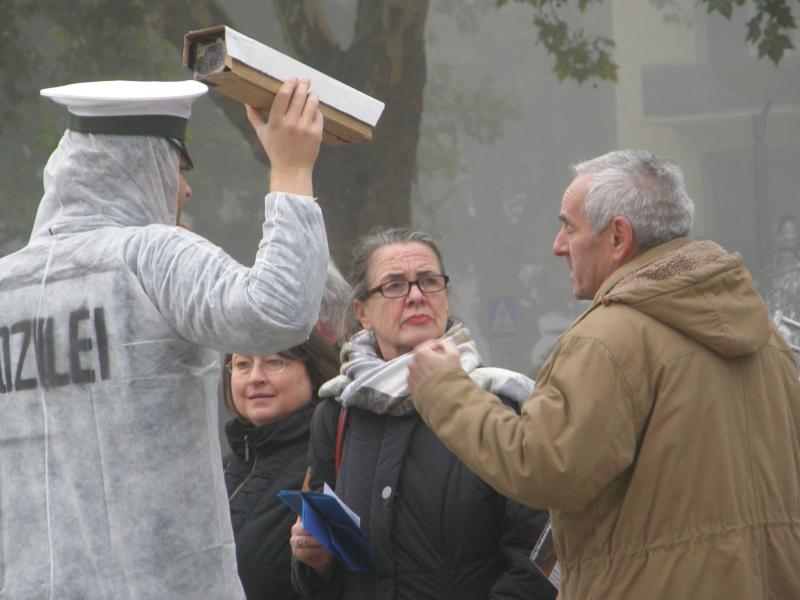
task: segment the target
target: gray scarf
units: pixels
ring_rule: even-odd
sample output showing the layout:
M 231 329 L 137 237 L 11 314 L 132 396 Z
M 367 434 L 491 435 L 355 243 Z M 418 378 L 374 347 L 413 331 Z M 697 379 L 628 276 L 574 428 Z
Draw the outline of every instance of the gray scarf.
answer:
M 345 407 L 357 407 L 379 414 L 400 416 L 415 412 L 407 387 L 408 365 L 413 353 L 406 353 L 389 361 L 382 360 L 373 332 L 362 330 L 355 334 L 344 346 L 341 353 L 342 364 L 339 376 L 325 383 L 319 390 L 319 398 L 334 398 Z M 456 321 L 451 321 L 451 325 L 440 339 L 448 339 L 455 343 L 460 355 L 461 366 L 474 382 L 483 389 L 521 404 L 532 394 L 534 381 L 519 373 L 500 368 L 480 367 L 482 361 L 469 331 L 464 325 Z

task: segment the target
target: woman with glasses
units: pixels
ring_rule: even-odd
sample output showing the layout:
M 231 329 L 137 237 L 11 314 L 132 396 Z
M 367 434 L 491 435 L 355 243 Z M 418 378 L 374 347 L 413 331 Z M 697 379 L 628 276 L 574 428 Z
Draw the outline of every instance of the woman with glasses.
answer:
M 310 423 L 320 385 L 338 373 L 338 361 L 335 349 L 315 329 L 307 342 L 280 353 L 263 356 L 253 356 L 234 353 L 227 356 L 223 378 L 224 403 L 235 418 L 228 422 L 225 429 L 232 452 L 224 461 L 225 479 L 228 492 L 239 574 L 248 599 L 277 598 L 297 598 L 290 582 L 290 553 L 288 543 L 293 518 L 290 509 L 275 496 L 280 489 L 301 489 L 307 468 L 307 453 Z
M 412 348 L 424 341 L 444 337 L 453 339 L 461 350 L 463 367 L 477 380 L 503 398 L 513 410 L 532 390 L 532 381 L 521 375 L 500 369 L 485 369 L 467 328 L 449 316 L 447 278 L 437 244 L 424 233 L 393 229 L 373 231 L 358 247 L 354 257 L 352 307 L 363 329 L 352 336 L 342 349 L 340 376 L 324 385 L 320 391 L 321 401 L 314 413 L 309 454 L 311 489 L 321 489 L 326 482 L 358 516 L 373 551 L 374 569 L 368 573 L 350 572 L 303 529 L 300 519 L 292 527 L 293 583 L 303 598 L 340 598 L 346 600 L 423 599 L 555 598 L 555 591 L 536 571 L 528 557 L 546 520 L 544 514 L 508 500 L 482 481 L 441 444 L 416 413 L 406 388 L 407 366 Z

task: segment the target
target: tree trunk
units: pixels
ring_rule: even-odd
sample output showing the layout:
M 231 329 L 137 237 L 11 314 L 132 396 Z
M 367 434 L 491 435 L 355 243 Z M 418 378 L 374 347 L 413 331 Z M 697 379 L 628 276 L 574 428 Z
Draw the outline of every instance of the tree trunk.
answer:
M 411 191 L 416 179 L 416 153 L 420 130 L 426 74 L 425 42 L 424 36 L 429 0 L 360 0 L 357 7 L 355 33 L 351 46 L 343 51 L 335 42 L 322 12 L 320 0 L 273 0 L 290 52 L 301 61 L 365 93 L 381 100 L 387 105 L 370 142 L 340 147 L 323 147 L 315 172 L 315 189 L 324 210 L 331 249 L 337 263 L 344 272 L 350 271 L 353 241 L 376 226 L 409 226 L 411 214 Z

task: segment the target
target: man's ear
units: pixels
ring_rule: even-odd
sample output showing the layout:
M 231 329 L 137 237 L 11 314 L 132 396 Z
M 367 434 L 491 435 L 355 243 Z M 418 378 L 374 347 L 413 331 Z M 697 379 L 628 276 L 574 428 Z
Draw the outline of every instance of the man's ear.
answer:
M 621 216 L 617 216 L 612 219 L 610 227 L 612 236 L 613 252 L 613 257 L 619 264 L 623 264 L 631 260 L 638 252 L 638 246 L 632 226 L 630 222 L 626 217 Z

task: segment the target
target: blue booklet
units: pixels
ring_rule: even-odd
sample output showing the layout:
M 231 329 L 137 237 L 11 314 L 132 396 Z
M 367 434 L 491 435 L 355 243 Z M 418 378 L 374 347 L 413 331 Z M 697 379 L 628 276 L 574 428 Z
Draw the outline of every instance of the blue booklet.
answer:
M 361 530 L 358 517 L 326 486 L 325 493 L 282 490 L 278 492 L 277 496 L 302 518 L 303 528 L 332 554 L 338 558 L 347 569 L 356 572 L 370 572 L 373 567 L 372 553 L 368 540 Z

